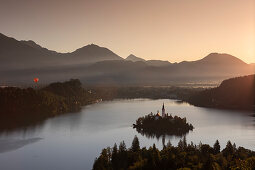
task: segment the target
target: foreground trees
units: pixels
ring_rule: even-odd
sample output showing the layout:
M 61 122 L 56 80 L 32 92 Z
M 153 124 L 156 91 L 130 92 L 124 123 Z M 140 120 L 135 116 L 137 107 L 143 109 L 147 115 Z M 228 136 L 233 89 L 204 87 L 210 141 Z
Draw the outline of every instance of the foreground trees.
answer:
M 224 149 L 221 152 L 218 139 L 215 143 L 213 148 L 209 145 L 200 143 L 199 145 L 187 144 L 186 139 L 180 140 L 180 141 L 177 147 L 172 146 L 170 142 L 160 150 L 156 149 L 155 143 L 152 147 L 146 148 L 140 148 L 138 139 L 135 135 L 131 148 L 127 149 L 123 140 L 120 145 L 118 150 L 116 143 L 113 148 L 109 148 L 103 149 L 101 155 L 95 160 L 93 168 L 95 170 L 100 170 L 104 169 L 106 170 L 129 169 L 144 169 L 148 170 L 167 169 L 211 169 L 240 169 L 251 170 L 255 168 L 255 152 L 242 147 L 236 148 L 235 144 L 233 144 L 229 141 Z

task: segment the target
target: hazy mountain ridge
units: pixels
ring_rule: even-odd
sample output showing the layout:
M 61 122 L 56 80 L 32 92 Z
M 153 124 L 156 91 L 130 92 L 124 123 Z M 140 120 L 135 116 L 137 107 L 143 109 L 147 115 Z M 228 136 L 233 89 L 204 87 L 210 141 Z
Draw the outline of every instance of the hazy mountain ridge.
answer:
M 136 56 L 132 54 L 130 54 L 125 60 L 131 61 L 134 62 L 140 61 L 141 62 L 145 62 L 147 65 L 152 66 L 160 66 L 158 67 L 162 66 L 166 66 L 172 64 L 168 61 L 156 60 L 146 60 L 142 58 Z
M 107 48 L 103 48 L 93 44 L 85 46 L 74 51 L 70 53 L 59 53 L 55 51 L 49 50 L 40 46 L 33 41 L 32 40 L 26 41 L 23 40 L 19 41 L 13 38 L 8 37 L 0 33 L 0 65 L 2 69 L 25 69 L 41 67 L 56 66 L 62 65 L 81 64 L 81 63 L 85 64 L 90 63 L 107 60 L 121 60 L 123 59 L 108 49 Z
M 125 60 L 131 61 L 135 62 L 140 61 L 146 62 L 146 60 L 138 57 L 132 54 L 130 54 Z
M 26 41 L 24 40 L 19 41 L 31 47 L 42 51 L 49 52 L 54 54 L 58 54 L 58 52 L 51 50 L 48 49 L 43 47 L 31 40 Z
M 28 44 L 6 36 L 2 34 L 0 36 L 0 63 L 1 69 L 25 68 L 33 67 L 37 67 L 41 65 L 48 65 L 50 64 L 50 60 L 54 60 L 52 58 L 52 54 L 53 53 L 48 50 L 42 50 L 38 48 L 36 48 Z M 58 54 L 55 55 L 58 56 Z
M 158 60 L 148 60 L 145 62 L 149 65 L 154 66 L 160 66 L 158 67 L 163 66 L 167 66 L 173 64 L 168 61 Z
M 93 44 L 82 47 L 70 53 L 58 53 L 44 48 L 32 41 L 19 41 L 9 37 L 0 34 L 0 74 L 2 82 L 32 82 L 33 77 L 39 77 L 41 83 L 47 83 L 60 80 L 66 80 L 72 78 L 79 78 L 81 81 L 94 84 L 102 84 L 106 83 L 111 84 L 168 84 L 172 82 L 181 81 L 187 82 L 201 80 L 221 80 L 232 77 L 251 74 L 255 71 L 254 66 L 250 65 L 235 57 L 227 54 L 212 53 L 200 60 L 194 61 L 187 61 L 173 64 L 167 61 L 155 60 L 145 60 L 132 55 L 124 59 L 119 56 L 110 50 Z
M 86 58 L 86 62 L 95 62 L 109 60 L 123 60 L 123 58 L 122 58 L 110 50 L 106 48 L 102 47 L 99 46 L 94 44 L 90 44 L 90 45 L 85 46 L 74 51 L 75 52 L 70 53 L 70 57 L 75 60 L 82 60 L 85 58 Z
M 228 54 L 222 53 L 210 53 L 210 54 L 203 58 L 203 59 L 196 61 L 194 62 L 199 63 L 213 64 L 222 65 L 228 64 L 235 65 L 245 65 L 247 64 L 238 58 L 234 56 Z

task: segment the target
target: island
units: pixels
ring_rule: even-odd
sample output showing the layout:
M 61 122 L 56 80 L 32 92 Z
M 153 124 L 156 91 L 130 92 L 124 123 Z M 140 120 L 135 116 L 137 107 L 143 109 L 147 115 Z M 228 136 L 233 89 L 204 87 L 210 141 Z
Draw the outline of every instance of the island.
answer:
M 136 128 L 137 131 L 143 135 L 144 135 L 151 137 L 155 137 L 153 136 L 159 137 L 162 135 L 169 135 L 182 136 L 189 132 L 189 131 L 194 129 L 193 125 L 187 122 L 186 118 L 183 118 L 176 116 L 173 117 L 171 114 L 165 113 L 165 107 L 163 102 L 162 110 L 162 114 L 161 116 L 158 110 L 156 114 L 151 113 L 143 117 L 141 117 L 136 120 L 136 124 L 133 124 L 133 128 Z

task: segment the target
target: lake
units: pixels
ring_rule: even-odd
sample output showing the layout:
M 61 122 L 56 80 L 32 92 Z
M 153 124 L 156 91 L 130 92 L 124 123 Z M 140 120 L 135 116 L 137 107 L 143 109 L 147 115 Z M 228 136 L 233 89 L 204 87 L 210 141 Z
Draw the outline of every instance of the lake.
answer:
M 138 136 L 141 146 L 151 146 L 154 142 L 158 148 L 162 148 L 162 138 L 148 138 L 139 134 L 132 127 L 132 125 L 138 117 L 143 116 L 151 112 L 156 113 L 157 109 L 161 112 L 163 101 L 165 105 L 166 113 L 182 117 L 186 117 L 188 122 L 193 124 L 194 130 L 189 132 L 186 136 L 188 142 L 193 141 L 196 145 L 200 142 L 213 145 L 217 138 L 223 148 L 229 139 L 238 146 L 242 146 L 248 149 L 255 150 L 255 124 L 254 117 L 251 117 L 249 113 L 240 111 L 232 111 L 212 109 L 196 107 L 185 103 L 180 103 L 174 100 L 162 99 L 158 100 L 142 99 L 133 99 L 131 100 L 121 100 L 107 101 L 86 106 L 78 113 L 70 113 L 46 120 L 38 126 L 0 134 L 0 170 L 54 170 L 58 169 L 65 170 L 83 170 L 92 169 L 94 159 L 99 156 L 102 149 L 108 146 L 112 147 L 114 143 L 118 144 L 124 140 L 128 148 L 129 148 L 135 135 Z M 169 136 L 165 137 L 166 143 L 169 139 L 173 145 L 177 145 L 181 137 Z

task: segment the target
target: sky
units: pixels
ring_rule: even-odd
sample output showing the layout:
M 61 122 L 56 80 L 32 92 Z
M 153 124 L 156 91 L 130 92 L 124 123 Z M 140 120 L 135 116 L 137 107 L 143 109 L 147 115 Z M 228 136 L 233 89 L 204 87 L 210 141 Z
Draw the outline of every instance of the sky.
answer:
M 200 59 L 213 52 L 226 53 L 233 55 L 248 63 L 255 63 L 255 0 L 68 0 L 0 0 L 0 32 L 8 36 L 13 37 L 19 40 L 32 40 L 44 47 L 60 52 L 71 52 L 83 46 L 93 43 L 108 48 L 125 59 L 130 53 L 145 59 L 167 60 L 171 62 L 179 62 L 185 60 L 189 61 Z

